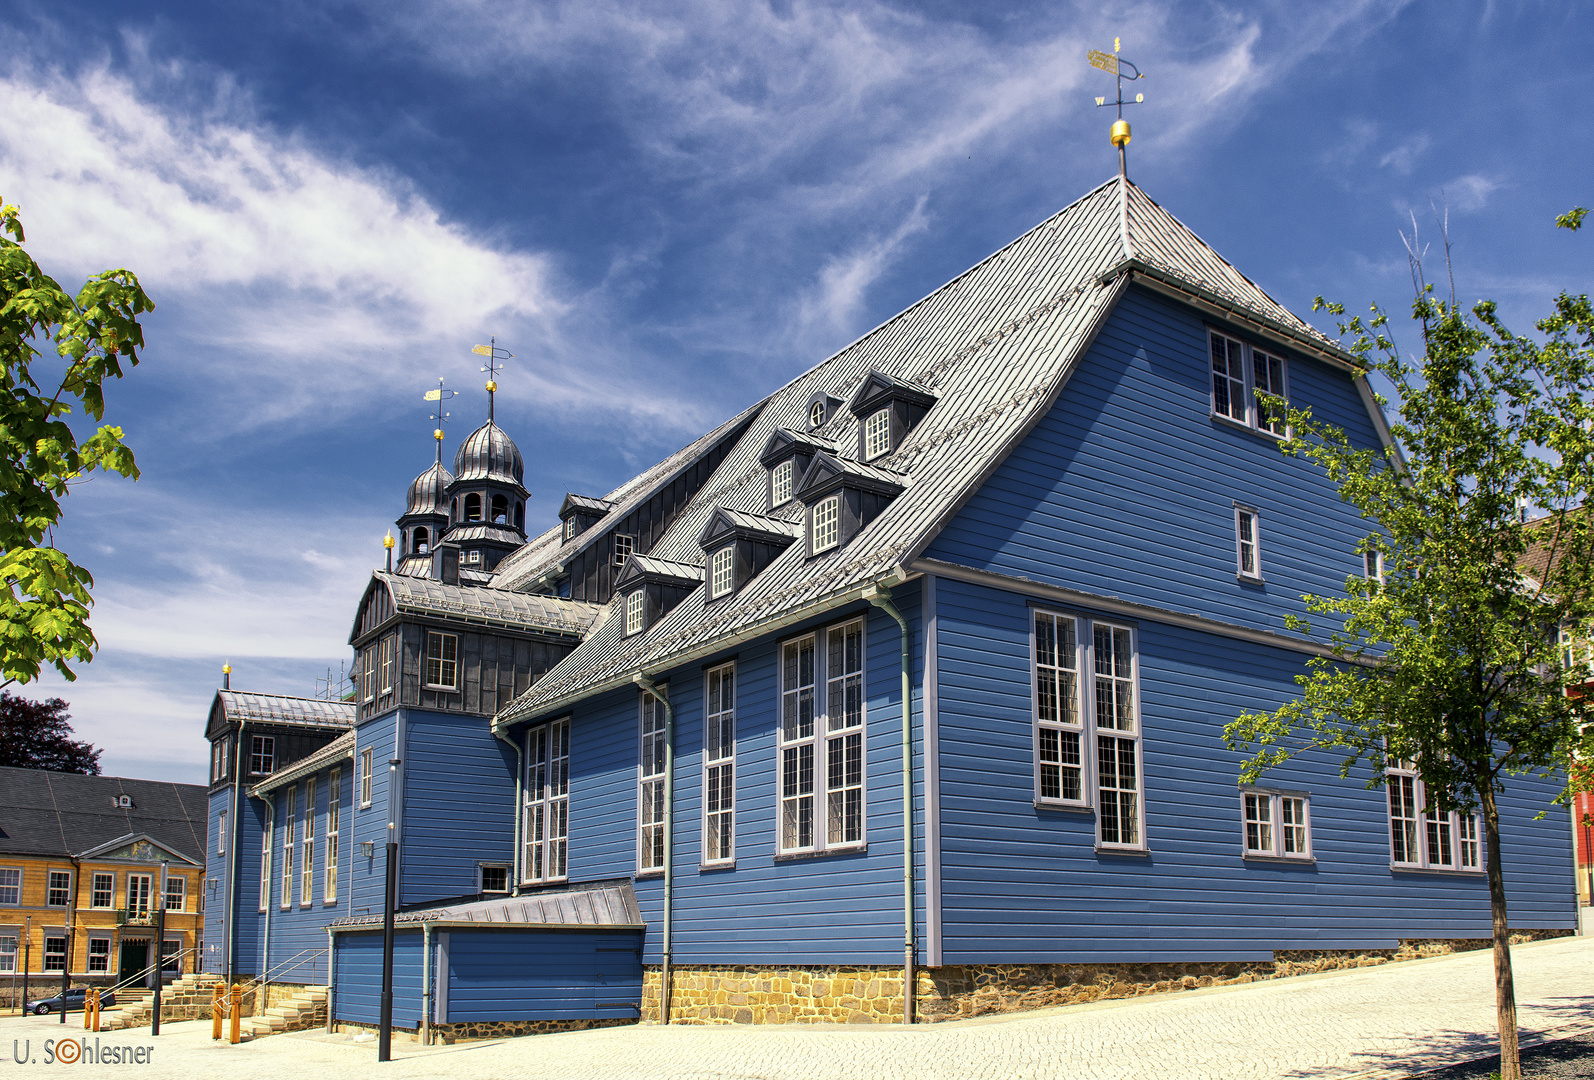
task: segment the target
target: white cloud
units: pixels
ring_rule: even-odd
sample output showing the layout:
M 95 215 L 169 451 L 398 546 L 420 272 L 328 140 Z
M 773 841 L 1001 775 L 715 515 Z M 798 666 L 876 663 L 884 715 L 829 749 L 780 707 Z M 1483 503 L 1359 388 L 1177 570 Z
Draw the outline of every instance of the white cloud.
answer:
M 1405 139 L 1384 153 L 1379 160 L 1379 167 L 1391 168 L 1400 175 L 1409 175 L 1415 168 L 1418 160 L 1428 149 L 1432 141 L 1427 133 L 1420 132 Z
M 1498 181 L 1476 174 L 1469 174 L 1457 178 L 1442 186 L 1444 202 L 1452 209 L 1462 212 L 1475 212 L 1484 208 L 1492 194 L 1502 186 Z
M 908 238 L 925 231 L 930 223 L 925 208 L 928 196 L 921 196 L 896 229 L 888 235 L 867 241 L 844 255 L 832 257 L 820 271 L 817 282 L 799 305 L 798 320 L 800 331 L 807 332 L 818 330 L 830 341 L 838 334 L 852 334 L 861 329 L 857 324 L 869 288 L 900 255 Z

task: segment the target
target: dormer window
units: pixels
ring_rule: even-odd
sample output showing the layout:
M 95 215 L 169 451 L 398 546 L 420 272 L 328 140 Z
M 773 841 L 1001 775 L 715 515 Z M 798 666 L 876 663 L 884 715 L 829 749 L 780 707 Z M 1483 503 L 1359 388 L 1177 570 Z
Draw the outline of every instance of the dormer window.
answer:
M 811 512 L 811 549 L 814 554 L 836 547 L 839 543 L 840 494 L 826 497 L 815 504 Z
M 864 456 L 867 461 L 887 454 L 891 448 L 890 408 L 882 408 L 869 415 L 865 425 L 864 440 Z
M 614 594 L 624 598 L 625 631 L 628 636 L 646 631 L 667 615 L 688 596 L 703 587 L 706 569 L 702 563 L 684 563 L 644 556 L 639 553 L 633 553 L 617 576 L 613 588 Z
M 816 428 L 822 426 L 825 421 L 825 411 L 823 401 L 816 400 L 811 406 L 809 420 L 810 427 Z
M 577 526 L 575 518 L 570 518 L 563 523 L 562 536 L 563 541 L 567 542 L 575 537 Z
M 810 399 L 807 416 L 809 430 L 813 431 L 822 427 L 834 417 L 836 410 L 844 403 L 822 391 L 814 392 Z
M 715 599 L 732 591 L 735 548 L 731 545 L 715 550 L 711 558 L 710 581 L 710 597 Z
M 625 604 L 625 631 L 628 636 L 641 632 L 644 628 L 645 590 L 640 588 L 626 595 Z
M 775 467 L 771 474 L 771 508 L 779 507 L 792 498 L 794 483 L 794 463 L 790 460 L 785 460 Z

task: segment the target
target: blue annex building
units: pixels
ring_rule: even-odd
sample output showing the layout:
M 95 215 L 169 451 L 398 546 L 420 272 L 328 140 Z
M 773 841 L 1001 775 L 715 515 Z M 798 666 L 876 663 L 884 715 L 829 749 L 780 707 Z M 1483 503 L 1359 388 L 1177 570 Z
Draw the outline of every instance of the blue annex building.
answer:
M 1220 732 L 1238 713 L 1280 705 L 1316 646 L 1283 628 L 1303 593 L 1343 591 L 1368 528 L 1311 463 L 1279 454 L 1281 427 L 1254 392 L 1279 394 L 1377 448 L 1391 437 L 1353 357 L 1272 300 L 1125 177 L 1099 187 L 897 316 L 611 493 L 566 496 L 556 524 L 527 533 L 527 477 L 512 439 L 491 420 L 411 485 L 396 567 L 373 575 L 352 623 L 356 692 L 344 703 L 220 691 L 208 722 L 214 755 L 206 967 L 330 987 L 339 1023 L 376 1021 L 384 858 L 390 819 L 400 862 L 395 1023 L 457 1036 L 671 1019 L 757 1022 L 931 1018 L 1092 979 L 1143 982 L 1239 973 L 1287 959 L 1315 964 L 1491 934 L 1480 827 L 1474 816 L 1428 810 L 1417 778 L 1391 769 L 1387 790 L 1339 777 L 1337 760 L 1301 757 L 1244 790 Z M 1565 933 L 1575 920 L 1567 816 L 1544 810 L 1556 787 L 1528 777 L 1506 791 L 1502 827 L 1513 927 Z

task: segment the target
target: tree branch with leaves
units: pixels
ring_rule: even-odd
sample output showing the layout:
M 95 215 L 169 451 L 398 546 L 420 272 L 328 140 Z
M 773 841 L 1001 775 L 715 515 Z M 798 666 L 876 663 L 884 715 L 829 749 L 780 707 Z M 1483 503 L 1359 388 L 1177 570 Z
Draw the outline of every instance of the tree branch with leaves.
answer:
M 1385 769 L 1398 761 L 1418 773 L 1431 810 L 1480 814 L 1484 825 L 1504 1080 L 1520 1077 L 1498 799 L 1513 776 L 1555 777 L 1562 786 L 1556 802 L 1569 802 L 1583 776 L 1570 763 L 1594 751 L 1588 664 L 1569 661 L 1562 638 L 1567 633 L 1586 641 L 1594 630 L 1594 517 L 1586 511 L 1594 476 L 1594 318 L 1587 296 L 1560 293 L 1534 338 L 1513 333 L 1487 300 L 1465 309 L 1426 282 L 1414 235 L 1408 243 L 1415 287 L 1412 315 L 1420 330 L 1422 354 L 1410 360 L 1395 346 L 1386 312 L 1375 306 L 1365 319 L 1318 297 L 1317 306 L 1337 319 L 1341 340 L 1366 369 L 1389 380 L 1398 419 L 1389 426 L 1396 444 L 1381 451 L 1355 445 L 1343 430 L 1264 394 L 1268 407 L 1287 411 L 1290 433 L 1280 450 L 1316 463 L 1370 526 L 1358 550 L 1381 561 L 1383 577 L 1348 577 L 1344 594 L 1304 596 L 1306 615 L 1287 617 L 1289 627 L 1310 636 L 1313 617 L 1330 625 L 1328 655 L 1315 657 L 1296 679 L 1301 695 L 1273 712 L 1243 714 L 1224 729 L 1227 745 L 1249 755 L 1240 772 L 1243 784 L 1300 752 L 1335 754 L 1343 776 L 1369 768 L 1368 787 L 1383 786 Z M 1575 232 L 1585 213 L 1579 208 L 1556 222 Z
M 101 470 L 136 479 L 139 471 L 120 427 L 103 425 L 80 443 L 66 418 L 77 408 L 97 423 L 105 416 L 104 384 L 138 363 L 144 340 L 138 317 L 154 308 L 132 271 L 118 269 L 96 274 L 73 297 L 43 271 L 23 247 L 25 236 L 16 205 L 0 205 L 0 582 L 0 685 L 30 682 L 49 664 L 68 680 L 76 678 L 70 664 L 90 661 L 98 644 L 88 624 L 92 575 L 53 545 L 53 532 L 71 487 Z M 48 346 L 55 355 L 47 357 L 39 346 Z

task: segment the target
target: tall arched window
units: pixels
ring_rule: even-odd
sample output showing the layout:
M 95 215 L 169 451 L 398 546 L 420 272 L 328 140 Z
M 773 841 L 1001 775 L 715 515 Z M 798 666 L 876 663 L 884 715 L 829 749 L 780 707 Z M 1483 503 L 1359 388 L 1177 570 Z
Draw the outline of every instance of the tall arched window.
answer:
M 517 501 L 515 509 L 515 528 L 520 531 L 524 532 L 524 503 Z
M 422 526 L 416 528 L 413 533 L 411 547 L 411 554 L 426 554 L 429 550 L 429 531 L 426 527 Z
M 508 524 L 508 500 L 503 494 L 494 494 L 491 500 L 491 521 L 496 524 Z
M 478 493 L 470 493 L 465 496 L 464 507 L 464 520 L 468 522 L 473 521 L 480 521 L 482 517 L 482 496 Z

